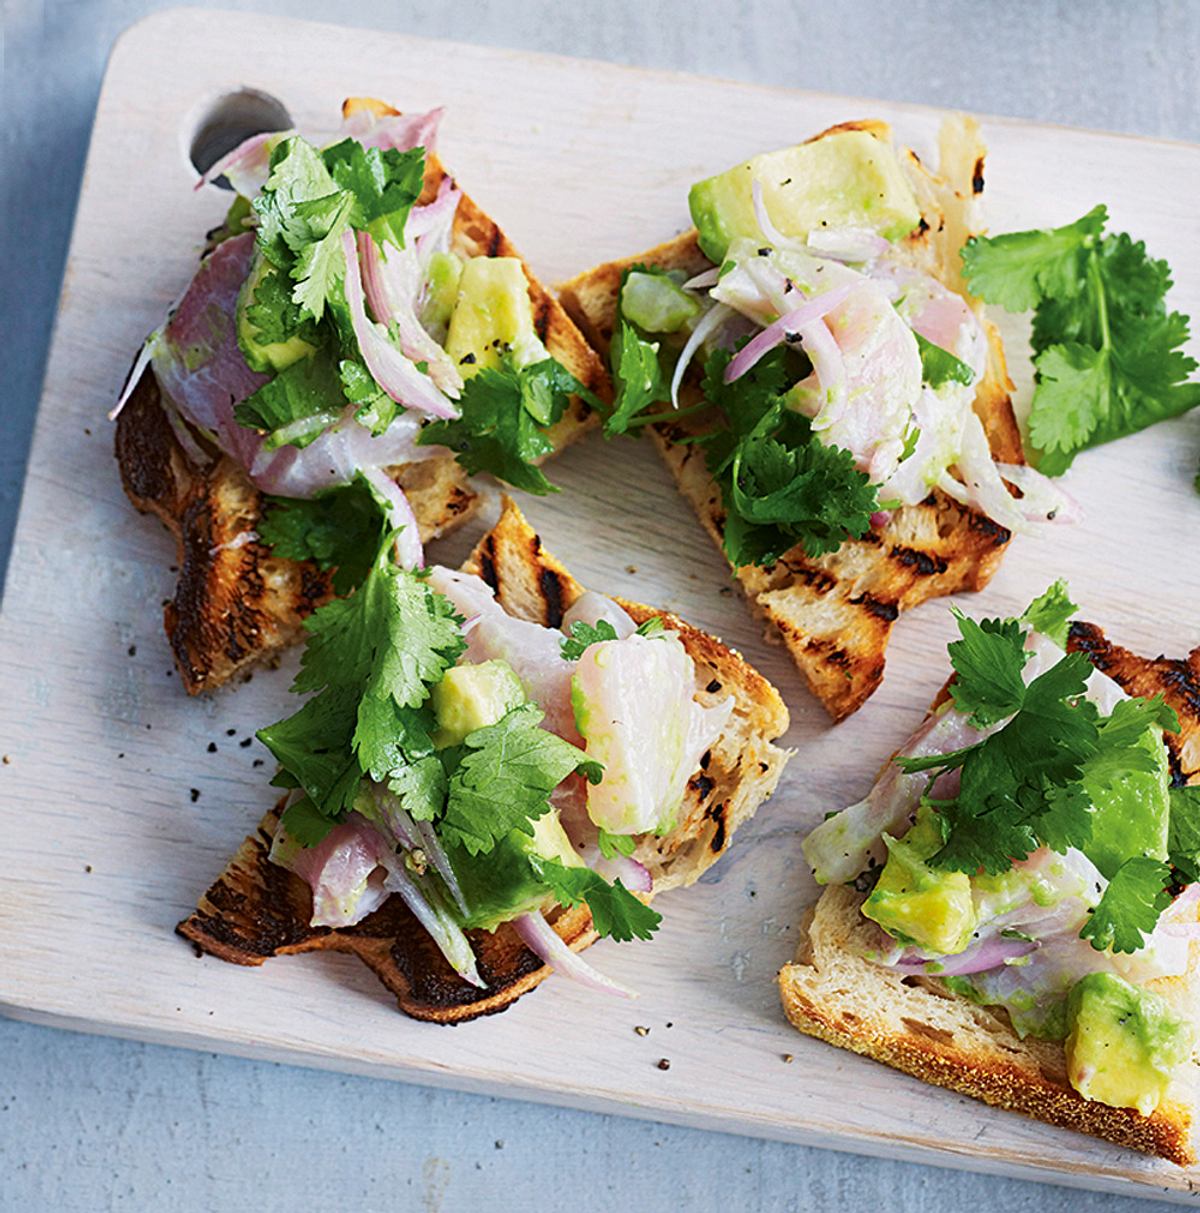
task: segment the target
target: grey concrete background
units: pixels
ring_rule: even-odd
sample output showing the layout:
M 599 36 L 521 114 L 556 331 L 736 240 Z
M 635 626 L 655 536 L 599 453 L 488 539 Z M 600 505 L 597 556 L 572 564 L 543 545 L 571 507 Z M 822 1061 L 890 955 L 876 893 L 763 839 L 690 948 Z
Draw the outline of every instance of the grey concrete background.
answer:
M 641 1213 L 683 1209 L 908 1211 L 1080 1209 L 1133 1213 L 1152 1204 L 831 1153 L 83 1036 L 0 1021 L 0 1210 L 280 1210 L 637 1209 Z M 325 20 L 859 95 L 883 97 L 1151 135 L 1200 140 L 1200 5 L 1184 0 L 1094 0 L 1054 4 L 1046 0 L 935 0 L 754 3 L 533 0 L 460 0 L 446 5 L 380 0 L 341 5 L 325 0 L 224 0 L 223 9 L 251 8 Z M 119 30 L 162 5 L 150 0 L 3 0 L 2 243 L 0 250 L 0 309 L 4 378 L 0 394 L 0 569 L 5 567 L 91 120 L 108 50 Z

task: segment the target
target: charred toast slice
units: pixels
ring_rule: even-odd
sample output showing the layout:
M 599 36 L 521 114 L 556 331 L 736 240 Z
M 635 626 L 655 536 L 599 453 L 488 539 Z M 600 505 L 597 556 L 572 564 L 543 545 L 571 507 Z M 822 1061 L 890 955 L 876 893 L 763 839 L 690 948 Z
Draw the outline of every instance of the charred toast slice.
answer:
M 1186 1165 L 1197 1161 L 1192 1135 L 1196 1113 L 1195 1072 L 1150 1116 L 1084 1099 L 1068 1082 L 1064 1049 L 1060 1043 L 1017 1036 L 1004 1010 L 979 1006 L 954 995 L 934 979 L 907 977 L 862 958 L 851 945 L 866 921 L 859 911 L 864 895 L 843 884 L 827 888 L 807 916 L 796 961 L 780 970 L 779 983 L 784 1008 L 791 1023 L 803 1032 L 982 1101 Z M 1161 692 L 1179 716 L 1181 732 L 1166 737 L 1174 783 L 1200 782 L 1200 647 L 1184 660 L 1142 658 L 1110 642 L 1096 626 L 1076 622 L 1071 629 L 1068 649 L 1080 651 L 1131 695 L 1150 696 Z M 1183 978 L 1160 978 L 1157 983 L 1184 983 L 1193 1005 L 1200 996 L 1200 943 L 1191 943 L 1191 971 Z
M 888 522 L 826 556 L 810 559 L 798 545 L 770 568 L 747 566 L 734 570 L 750 607 L 766 621 L 768 638 L 782 642 L 834 721 L 859 709 L 882 680 L 887 644 L 899 613 L 933 597 L 982 588 L 993 575 L 1010 538 L 1010 531 L 935 489 L 921 504 L 893 511 Z M 911 150 L 900 155 L 921 207 L 922 223 L 901 245 L 906 260 L 961 293 L 958 252 L 973 228 L 972 203 L 983 187 L 983 148 L 976 123 L 964 118 L 947 123 L 942 133 L 940 174 L 930 173 Z M 693 229 L 643 254 L 595 267 L 557 288 L 566 309 L 596 348 L 606 353 L 616 324 L 618 291 L 623 271 L 637 264 L 682 271 L 689 277 L 711 268 Z M 704 412 L 646 428 L 679 486 L 717 546 L 722 546 L 725 520 L 720 493 L 708 474 L 704 453 L 690 439 L 713 428 L 713 418 Z M 989 342 L 988 372 L 979 384 L 974 406 L 985 427 L 994 458 L 1005 463 L 1024 463 L 1000 337 L 985 321 Z M 864 121 L 835 127 L 814 138 L 855 127 L 869 129 L 890 140 L 886 124 Z M 680 395 L 684 408 L 702 400 L 694 380 Z
M 180 572 L 174 596 L 164 607 L 165 630 L 182 680 L 189 694 L 214 689 L 256 662 L 297 641 L 302 620 L 331 595 L 331 577 L 312 564 L 276 558 L 265 545 L 238 538 L 255 529 L 263 499 L 240 466 L 193 434 L 185 446 L 164 409 L 154 372 L 147 368 L 116 424 L 115 449 L 124 489 L 136 509 L 156 515 L 176 539 Z M 443 535 L 470 517 L 479 503 L 465 473 L 450 454 L 387 469 L 411 499 L 423 542 Z M 591 391 L 603 398 L 610 392 L 604 366 L 557 301 L 523 262 L 537 333 L 549 352 Z M 503 231 L 469 196 L 462 195 L 454 222 L 451 247 L 462 256 L 520 256 Z M 576 397 L 559 423 L 548 432 L 557 450 L 563 448 L 595 424 L 591 409 Z M 427 156 L 421 203 L 432 201 L 447 173 L 435 153 Z M 351 99 L 342 107 L 345 117 L 363 108 L 378 114 L 397 114 L 395 110 L 371 99 Z
M 357 954 L 396 997 L 402 1011 L 415 1018 L 453 1024 L 502 1010 L 551 973 L 506 923 L 494 932 L 468 931 L 487 989 L 480 990 L 460 979 L 399 898 L 394 897 L 356 926 L 342 929 L 310 928 L 311 897 L 305 882 L 267 859 L 278 817 L 272 809 L 178 930 L 202 950 L 236 964 L 258 965 L 271 956 L 317 950 L 332 950 Z M 718 701 L 732 693 L 736 706 L 725 731 L 702 760 L 701 769 L 690 782 L 676 828 L 660 838 L 644 835 L 633 855 L 652 872 L 654 893 L 693 883 L 728 847 L 736 830 L 774 790 L 788 755 L 771 742 L 788 729 L 788 712 L 776 690 L 737 654 L 715 639 L 672 616 L 638 604 L 621 603 L 638 623 L 658 614 L 677 632 L 696 666 L 702 700 Z M 508 613 L 554 628 L 584 589 L 546 549 L 512 502 L 506 499 L 498 524 L 483 538 L 463 568 L 487 581 Z M 576 951 L 586 947 L 596 939 L 586 906 L 558 912 L 553 928 Z

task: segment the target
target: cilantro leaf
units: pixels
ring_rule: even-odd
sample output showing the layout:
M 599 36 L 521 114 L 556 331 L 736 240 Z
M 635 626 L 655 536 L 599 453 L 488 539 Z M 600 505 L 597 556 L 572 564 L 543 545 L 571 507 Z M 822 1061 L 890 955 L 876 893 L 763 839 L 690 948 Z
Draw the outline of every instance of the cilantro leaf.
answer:
M 628 321 L 621 318 L 610 347 L 610 362 L 615 392 L 612 409 L 603 421 L 606 438 L 627 432 L 639 416 L 650 406 L 671 400 L 669 386 L 663 374 L 659 356 L 659 344 L 646 341 Z
M 965 386 L 971 385 L 975 379 L 975 373 L 971 367 L 947 350 L 931 342 L 913 329 L 920 355 L 923 381 L 935 389 L 949 382 L 955 382 Z
M 328 834 L 334 824 L 333 820 L 321 813 L 306 795 L 285 808 L 280 820 L 281 825 L 288 835 L 304 848 L 308 848 L 318 845 Z
M 624 942 L 637 938 L 644 940 L 651 938 L 661 922 L 661 915 L 635 897 L 619 879 L 610 884 L 590 868 L 565 865 L 557 861 L 534 856 L 531 862 L 540 879 L 547 884 L 560 904 L 570 907 L 585 901 L 591 912 L 594 925 L 599 935 Z
M 292 294 L 293 301 L 316 321 L 320 321 L 327 301 L 344 278 L 346 266 L 341 236 L 350 227 L 354 204 L 353 194 L 342 193 L 298 204 L 294 212 L 296 220 L 306 224 L 307 239 L 299 250 L 291 271 L 295 284 Z
M 518 488 L 540 496 L 557 490 L 535 464 L 556 448 L 545 430 L 560 420 L 572 393 L 596 405 L 597 399 L 552 357 L 518 369 L 506 361 L 496 368 L 484 368 L 467 380 L 459 402 L 460 418 L 435 421 L 423 428 L 417 441 L 422 445 L 444 445 L 455 452 L 459 463 L 471 474 L 485 471 Z
M 430 690 L 466 647 L 450 601 L 435 593 L 422 577 L 389 562 L 390 534 L 362 585 L 350 598 L 336 599 L 318 609 L 305 623 L 309 636 L 292 689 L 298 693 L 317 692 L 296 714 L 259 732 L 259 736 L 323 812 L 332 816 L 348 807 L 364 773 L 383 780 L 405 764 L 431 753 L 432 713 L 427 705 Z
M 706 438 L 708 469 L 720 487 L 726 516 L 723 544 L 727 556 L 734 565 L 770 565 L 799 543 L 810 557 L 836 550 L 846 539 L 860 537 L 869 530 L 871 514 L 878 508 L 877 491 L 846 450 L 826 445 L 813 435 L 808 419 L 787 408 L 782 395 L 790 380 L 785 349 L 776 349 L 736 381 L 725 385 L 723 375 L 730 358 L 729 351 L 714 351 L 706 365 L 704 396 L 724 412 L 727 425 Z
M 618 855 L 626 857 L 630 856 L 636 848 L 636 840 L 632 835 L 620 834 L 613 834 L 601 827 L 598 832 L 598 846 L 602 855 L 609 860 L 614 859 Z
M 1160 694 L 1150 698 L 1135 698 L 1119 701 L 1110 716 L 1100 722 L 1098 734 L 1098 751 L 1084 763 L 1084 777 L 1091 786 L 1107 786 L 1131 771 L 1153 772 L 1158 769 L 1158 762 L 1143 744 L 1148 730 L 1177 732 L 1180 726 L 1177 715 Z
M 252 205 L 257 218 L 256 244 L 268 261 L 280 268 L 290 269 L 294 256 L 312 237 L 308 221 L 296 211 L 301 204 L 334 197 L 342 193 L 329 173 L 319 152 L 301 136 L 292 136 L 281 141 L 272 151 L 268 179 Z
M 345 359 L 338 364 L 344 398 L 356 405 L 355 417 L 377 437 L 387 430 L 391 423 L 402 409 L 377 383 L 364 364 L 354 359 Z
M 1188 317 L 1165 309 L 1165 296 L 1172 283 L 1166 262 L 1148 257 L 1143 243 L 1124 233 L 1105 235 L 1106 209 L 1099 206 L 1075 223 L 1049 232 L 1025 232 L 970 240 L 963 251 L 964 271 L 971 291 L 1014 312 L 1035 309 L 1032 336 L 1037 382 L 1029 416 L 1029 438 L 1044 473 L 1062 474 L 1080 450 L 1111 441 L 1200 405 L 1200 383 L 1186 381 L 1198 364 L 1181 350 L 1188 337 Z
M 1060 579 L 1032 602 L 1021 617 L 1032 629 L 1045 635 L 1065 650 L 1068 641 L 1070 620 L 1079 607 L 1070 600 L 1067 583 Z
M 303 448 L 319 437 L 326 427 L 336 421 L 345 405 L 338 369 L 327 353 L 319 352 L 293 362 L 235 407 L 234 414 L 239 425 L 266 431 L 265 448 L 271 450 L 288 444 Z
M 352 483 L 327 490 L 308 500 L 266 496 L 264 512 L 257 528 L 261 539 L 281 558 L 300 561 L 310 560 L 323 570 L 334 569 L 333 590 L 341 598 L 360 584 L 370 570 L 384 538 L 386 527 L 386 509 L 373 486 L 360 474 Z
M 315 346 L 319 340 L 315 323 L 304 315 L 293 299 L 289 280 L 260 255 L 246 281 L 254 285 L 246 302 L 244 316 L 250 327 L 255 330 L 257 342 L 261 345 L 283 343 L 295 338 L 300 338 Z M 239 342 L 246 354 L 239 325 Z M 270 369 L 264 366 L 255 369 Z
M 595 643 L 618 639 L 614 626 L 607 620 L 600 618 L 594 626 L 582 621 L 576 621 L 570 627 L 568 636 L 561 642 L 561 654 L 564 660 L 577 661 L 588 647 Z
M 445 767 L 437 755 L 427 755 L 397 768 L 388 779 L 388 787 L 400 800 L 401 806 L 413 819 L 421 821 L 432 821 L 441 811 L 446 801 L 448 786 L 448 779 Z
M 410 209 L 420 195 L 424 181 L 425 153 L 421 147 L 408 150 L 366 148 L 353 138 L 347 138 L 322 151 L 324 162 L 336 184 L 353 196 L 352 224 L 356 228 L 369 230 L 377 241 L 389 239 L 398 246 L 404 246 L 404 229 Z
M 279 786 L 303 788 L 319 811 L 332 818 L 350 807 L 362 779 L 362 771 L 351 749 L 355 723 L 355 703 L 352 693 L 345 687 L 313 697 L 289 717 L 259 730 L 256 735 L 275 757 L 282 769 L 272 782 Z
M 980 623 L 970 619 L 954 608 L 961 638 L 947 646 L 957 676 L 949 688 L 957 709 L 968 714 L 972 725 L 978 728 L 992 724 L 1017 711 L 1024 701 L 1026 691 L 1021 672 L 1031 654 L 1024 646 L 1024 635 L 1017 620 L 985 620 Z
M 1085 275 L 1086 252 L 1098 239 L 1107 221 L 1107 209 L 1101 204 L 1074 223 L 1056 229 L 1015 232 L 993 237 L 970 237 L 961 252 L 964 276 L 972 293 L 1011 312 L 1029 311 L 1045 299 L 1071 295 L 1077 291 Z
M 535 705 L 527 703 L 510 710 L 501 721 L 468 734 L 461 748 L 456 767 L 450 775 L 445 813 L 438 828 L 445 842 L 462 846 L 471 856 L 491 851 L 499 840 L 515 829 L 532 836 L 532 822 L 549 810 L 549 794 L 561 781 L 587 763 L 583 751 L 538 726 L 544 715 Z
M 1143 856 L 1135 856 L 1125 861 L 1115 873 L 1080 933 L 1098 952 L 1108 949 L 1120 953 L 1136 952 L 1144 945 L 1144 937 L 1153 931 L 1162 912 L 1172 901 L 1166 889 L 1170 876 L 1169 868 L 1161 861 Z
M 1200 880 L 1200 785 L 1170 788 L 1170 808 L 1168 838 L 1169 861 L 1183 883 L 1192 883 Z

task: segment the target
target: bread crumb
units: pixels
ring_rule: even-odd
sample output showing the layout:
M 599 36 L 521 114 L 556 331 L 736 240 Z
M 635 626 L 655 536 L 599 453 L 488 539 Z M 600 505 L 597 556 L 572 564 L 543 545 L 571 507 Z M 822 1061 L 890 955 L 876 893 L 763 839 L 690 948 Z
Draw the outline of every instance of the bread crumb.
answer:
M 640 1025 L 635 1027 L 634 1030 L 637 1035 L 644 1037 L 648 1035 L 650 1031 L 649 1027 Z
M 12 764 L 12 757 L 8 754 L 4 754 L 2 757 L 2 761 L 3 765 L 7 766 Z
M 794 1055 L 787 1053 L 783 1053 L 782 1058 L 783 1062 L 787 1064 L 791 1064 L 794 1060 Z
M 669 1070 L 671 1065 L 670 1060 L 664 1057 L 657 1062 L 657 1068 L 663 1071 Z

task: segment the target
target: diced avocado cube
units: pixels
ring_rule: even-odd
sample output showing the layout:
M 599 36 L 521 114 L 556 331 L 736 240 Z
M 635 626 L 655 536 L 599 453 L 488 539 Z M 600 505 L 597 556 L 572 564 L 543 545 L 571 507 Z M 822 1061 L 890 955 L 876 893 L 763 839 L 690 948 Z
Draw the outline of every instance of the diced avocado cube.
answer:
M 315 352 L 315 346 L 296 335 L 283 342 L 264 342 L 258 329 L 248 318 L 247 310 L 252 303 L 258 286 L 268 278 L 279 272 L 273 264 L 258 254 L 240 291 L 236 309 L 236 322 L 238 343 L 247 364 L 252 370 L 262 373 L 279 372 L 303 358 Z
M 916 197 L 889 142 L 866 130 L 841 130 L 800 145 L 760 155 L 691 187 L 689 205 L 703 252 L 719 265 L 734 238 L 763 239 L 753 206 L 752 181 L 761 185 L 765 209 L 774 226 L 784 235 L 802 239 L 815 229 L 852 226 L 871 229 L 889 240 L 900 240 L 917 226 L 921 217 Z
M 699 301 L 687 293 L 671 278 L 666 275 L 632 271 L 627 276 L 620 295 L 620 308 L 624 317 L 645 331 L 652 333 L 673 333 L 678 331 L 699 313 L 701 309 Z
M 450 668 L 432 691 L 431 698 L 438 726 L 433 741 L 438 748 L 461 744 L 467 735 L 479 729 L 499 722 L 508 712 L 526 701 L 524 689 L 518 677 L 509 664 L 498 658 L 477 664 L 463 664 Z
M 496 368 L 506 352 L 518 367 L 546 358 L 547 353 L 535 330 L 528 281 L 519 258 L 476 257 L 467 260 L 462 269 L 455 306 L 449 322 L 446 350 L 464 378 L 469 378 L 483 368 Z
M 862 913 L 894 936 L 924 949 L 948 955 L 963 951 L 969 943 L 977 922 L 969 876 L 965 873 L 931 868 L 926 861 L 942 846 L 943 836 L 935 812 L 923 805 L 914 825 L 901 840 L 884 835 L 888 857 L 877 883 L 862 907 Z
M 1134 1108 L 1148 1117 L 1163 1099 L 1174 1073 L 1191 1055 L 1193 1034 L 1189 1023 L 1175 1015 L 1163 998 L 1105 971 L 1086 975 L 1072 988 L 1067 1007 L 1069 1031 L 1065 1044 L 1068 1074 L 1072 1086 L 1085 1098 L 1117 1107 Z
M 434 334 L 444 337 L 457 300 L 463 267 L 463 260 L 452 252 L 437 252 L 431 257 L 427 277 L 427 293 L 421 316 L 422 324 Z
M 584 866 L 564 830 L 556 811 L 551 809 L 533 822 L 533 836 L 514 830 L 498 843 L 490 853 L 473 856 L 457 846 L 449 851 L 450 859 L 468 907 L 468 913 L 463 923 L 464 927 L 491 930 L 521 914 L 544 909 L 551 900 L 549 890 L 539 879 L 530 861 L 531 854 L 554 860 L 566 866 Z

